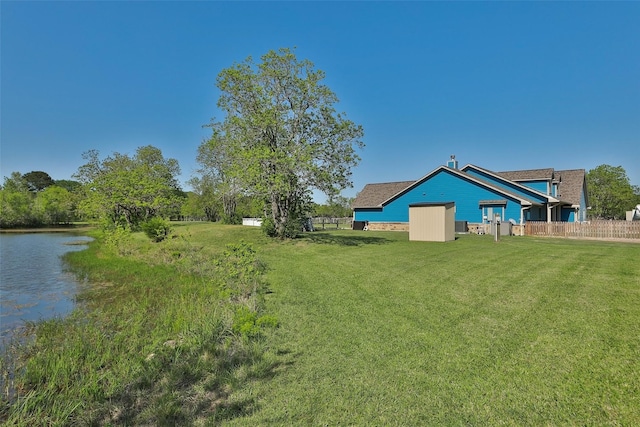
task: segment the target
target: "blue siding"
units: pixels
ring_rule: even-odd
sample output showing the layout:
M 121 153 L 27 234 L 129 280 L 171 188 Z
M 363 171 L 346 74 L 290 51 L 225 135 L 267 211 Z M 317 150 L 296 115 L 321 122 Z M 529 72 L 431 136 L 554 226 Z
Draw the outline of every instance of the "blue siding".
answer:
M 565 208 L 563 207 L 561 211 L 561 221 L 570 222 L 576 221 L 575 220 L 575 210 L 571 208 Z
M 587 219 L 587 211 L 586 194 L 586 190 L 584 185 L 583 185 L 581 193 L 580 204 L 578 221 L 586 221 Z
M 505 194 L 487 189 L 472 181 L 459 176 L 443 168 L 425 181 L 385 205 L 382 210 L 364 209 L 355 209 L 355 220 L 360 221 L 383 222 L 409 222 L 409 204 L 423 202 L 442 202 L 455 201 L 455 217 L 456 221 L 482 222 L 482 212 L 479 205 L 479 200 L 486 200 L 505 199 Z M 520 203 L 514 199 L 507 198 L 507 204 L 505 208 L 505 220 L 512 219 L 519 221 L 520 215 Z
M 542 203 L 546 203 L 548 199 L 538 194 L 518 186 L 512 183 L 497 179 L 480 171 L 468 167 L 464 172 L 468 174 L 479 178 L 490 183 L 496 187 L 503 188 L 513 194 Z M 546 194 L 546 182 L 542 193 Z
M 544 180 L 540 181 L 530 181 L 520 182 L 518 183 L 529 188 L 531 188 L 544 194 L 549 194 L 549 192 L 548 181 Z
M 364 209 L 360 208 L 354 210 L 354 221 L 372 221 L 371 217 L 377 217 L 375 216 L 382 212 L 382 208 L 378 209 Z

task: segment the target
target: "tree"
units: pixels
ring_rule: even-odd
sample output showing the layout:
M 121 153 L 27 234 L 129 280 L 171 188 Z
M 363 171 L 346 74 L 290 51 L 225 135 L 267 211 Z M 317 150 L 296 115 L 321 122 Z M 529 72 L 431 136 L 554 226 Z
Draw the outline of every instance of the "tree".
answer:
M 192 184 L 198 187 L 201 193 L 206 193 L 214 199 L 205 204 L 210 207 L 213 204 L 221 204 L 223 212 L 223 222 L 230 223 L 238 222 L 236 211 L 238 200 L 242 190 L 237 178 L 226 172 L 231 169 L 233 160 L 226 151 L 229 147 L 222 144 L 217 144 L 210 140 L 202 143 L 198 148 L 198 154 L 196 160 L 201 167 L 196 171 L 201 174 L 202 178 L 193 178 Z M 217 199 L 219 203 L 215 202 Z
M 72 180 L 55 180 L 55 185 L 59 187 L 63 188 L 72 193 L 77 191 L 81 189 L 82 185 L 80 182 Z
M 247 192 L 265 200 L 265 223 L 271 223 L 270 234 L 283 238 L 294 235 L 299 229 L 301 217 L 309 210 L 312 190 L 317 189 L 330 196 L 351 185 L 351 170 L 359 161 L 355 148 L 362 148 L 363 128 L 336 111 L 334 106 L 338 101 L 336 96 L 322 81 L 326 75 L 307 60 L 298 60 L 289 48 L 263 54 L 261 63 L 255 64 L 250 56 L 243 62 L 223 70 L 217 77 L 217 87 L 222 91 L 217 106 L 227 115 L 222 122 L 211 121 L 212 136 L 207 143 L 210 150 L 223 154 L 226 160 L 221 166 L 224 175 L 238 184 Z
M 137 148 L 135 156 L 131 157 L 119 153 L 115 153 L 101 161 L 97 150 L 87 151 L 82 157 L 88 162 L 79 168 L 75 176 L 84 186 L 85 196 L 81 204 L 81 209 L 92 217 L 105 219 L 109 222 L 116 224 L 123 221 L 129 226 L 135 228 L 142 222 L 156 216 L 166 216 L 178 214 L 184 197 L 176 178 L 180 171 L 177 160 L 164 158 L 160 150 L 152 146 Z
M 23 175 L 23 178 L 27 184 L 30 191 L 34 192 L 38 192 L 43 190 L 50 186 L 55 184 L 54 180 L 46 172 L 40 171 L 33 171 L 27 173 Z
M 218 221 L 221 215 L 222 207 L 220 200 L 215 192 L 215 184 L 210 176 L 205 175 L 200 178 L 196 177 L 191 178 L 188 182 L 191 186 L 198 198 L 198 203 L 208 221 Z
M 352 216 L 353 212 L 351 206 L 353 199 L 342 196 L 336 196 L 328 199 L 326 204 L 320 205 L 316 205 L 314 211 L 315 216 L 323 217 L 342 218 Z
M 637 198 L 634 192 L 634 188 L 630 183 L 625 170 L 620 166 L 616 167 L 604 164 L 589 171 L 586 176 L 589 201 L 591 207 L 590 216 L 594 218 L 605 219 L 625 219 L 625 212 L 632 209 Z
M 56 185 L 52 185 L 37 194 L 36 204 L 43 218 L 45 223 L 51 224 L 68 223 L 74 218 L 74 199 L 72 194 L 64 188 L 60 187 Z
M 13 172 L 10 177 L 4 177 L 4 182 L 0 191 L 0 227 L 5 228 L 21 226 L 30 226 L 37 225 L 37 219 L 33 211 L 34 196 L 30 193 L 28 183 L 20 172 Z

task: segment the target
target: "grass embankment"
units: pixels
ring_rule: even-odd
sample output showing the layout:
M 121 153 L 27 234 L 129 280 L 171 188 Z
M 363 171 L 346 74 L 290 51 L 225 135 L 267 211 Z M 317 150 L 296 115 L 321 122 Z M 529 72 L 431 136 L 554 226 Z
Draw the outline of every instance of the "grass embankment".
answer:
M 75 258 L 85 257 L 98 282 L 123 284 L 93 287 L 87 294 L 87 301 L 99 301 L 101 309 L 92 311 L 92 321 L 104 325 L 102 335 L 76 339 L 81 332 L 63 325 L 65 332 L 57 340 L 41 347 L 45 363 L 53 363 L 55 344 L 65 356 L 84 357 L 56 362 L 78 366 L 93 358 L 97 377 L 76 370 L 77 380 L 50 393 L 85 391 L 71 418 L 102 423 L 224 423 L 230 425 L 640 425 L 640 245 L 619 243 L 511 237 L 494 244 L 490 236 L 465 235 L 450 243 L 409 242 L 406 233 L 337 231 L 309 233 L 297 241 L 275 242 L 263 238 L 257 229 L 204 224 L 178 228 L 194 252 L 177 249 L 178 239 L 153 246 L 139 239 L 131 261 L 100 256 L 96 249 L 71 255 Z M 265 265 L 271 294 L 267 295 L 267 312 L 276 314 L 281 327 L 266 332 L 265 339 L 237 344 L 238 356 L 217 338 L 220 322 L 216 320 L 217 290 L 187 273 L 174 261 L 184 253 L 203 260 L 222 252 L 226 243 L 242 239 L 253 243 Z M 47 383 L 33 384 L 33 398 L 44 396 Z M 125 265 L 119 277 L 108 277 L 117 265 Z M 66 347 L 88 343 L 81 351 L 67 352 Z M 162 345 L 172 339 L 184 344 L 174 347 Z M 150 363 L 145 360 L 152 352 L 160 355 Z

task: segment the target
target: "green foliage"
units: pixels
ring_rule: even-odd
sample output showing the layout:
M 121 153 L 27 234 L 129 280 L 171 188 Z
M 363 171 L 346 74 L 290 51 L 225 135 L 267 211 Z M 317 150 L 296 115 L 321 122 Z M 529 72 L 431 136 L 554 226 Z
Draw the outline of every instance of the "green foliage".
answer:
M 270 216 L 262 219 L 261 229 L 266 236 L 273 237 L 293 239 L 299 236 L 302 229 L 302 220 L 296 216 L 294 217 L 288 217 L 286 221 L 280 224 L 279 223 L 280 229 L 278 229 L 272 217 Z
M 269 237 L 276 237 L 277 235 L 274 220 L 270 217 L 264 217 L 266 218 L 262 218 L 261 229 L 264 234 Z
M 280 325 L 277 316 L 268 314 L 266 314 L 261 316 L 256 319 L 256 326 L 261 329 L 268 328 L 276 328 Z
M 29 191 L 27 183 L 19 172 L 13 172 L 10 177 L 4 177 L 4 182 L 0 191 L 0 227 L 7 228 L 22 226 L 29 226 L 38 225 L 38 221 L 34 214 L 33 203 L 34 205 L 34 197 Z
M 187 196 L 185 202 L 182 204 L 180 212 L 181 217 L 188 220 L 202 220 L 209 219 L 204 208 L 203 203 L 204 199 L 199 195 L 193 192 L 187 192 L 186 195 Z
M 222 210 L 222 204 L 221 197 L 216 192 L 216 188 L 214 180 L 209 176 L 205 175 L 201 177 L 194 177 L 189 180 L 189 184 L 194 189 L 194 193 L 197 199 L 193 201 L 205 216 L 208 221 L 218 221 L 220 218 Z
M 29 187 L 29 191 L 34 192 L 38 192 L 43 190 L 55 184 L 54 180 L 46 172 L 40 171 L 34 171 L 23 174 L 23 178 Z
M 154 217 L 142 223 L 141 226 L 142 231 L 154 242 L 161 242 L 167 238 L 171 231 L 171 227 L 170 222 L 160 217 Z
M 288 238 L 292 239 L 298 237 L 302 231 L 303 223 L 303 219 L 296 215 L 296 216 L 292 217 L 288 217 L 286 221 L 282 224 L 282 231 L 278 232 L 278 237 L 284 238 Z
M 257 336 L 260 330 L 256 323 L 258 314 L 256 312 L 243 305 L 241 305 L 236 307 L 233 318 L 232 331 L 245 337 Z
M 233 332 L 240 335 L 243 339 L 260 337 L 265 328 L 274 328 L 278 326 L 278 322 L 277 317 L 270 315 L 264 315 L 260 316 L 257 312 L 244 305 L 238 305 L 234 310 L 232 328 Z
M 264 314 L 264 297 L 267 287 L 262 278 L 264 270 L 264 264 L 257 259 L 256 252 L 251 244 L 242 241 L 237 244 L 229 244 L 216 264 L 217 279 L 221 285 L 222 294 L 226 299 L 226 309 L 231 312 L 230 317 L 230 328 L 234 334 L 242 340 L 254 338 L 261 336 L 263 329 L 277 326 L 277 320 L 275 316 Z
M 200 178 L 194 177 L 191 181 L 192 185 L 202 193 L 209 193 L 209 203 L 215 203 L 222 209 L 222 220 L 226 223 L 232 223 L 238 215 L 236 211 L 238 200 L 242 193 L 242 189 L 238 179 L 228 172 L 232 166 L 233 160 L 229 154 L 227 146 L 220 144 L 216 144 L 212 141 L 204 141 L 198 148 L 197 161 L 200 166 L 198 170 L 202 177 Z
M 588 196 L 591 209 L 589 213 L 591 218 L 602 219 L 625 219 L 625 212 L 634 208 L 638 199 L 623 167 L 619 166 L 616 167 L 604 164 L 589 171 L 586 176 Z
M 344 114 L 336 111 L 337 96 L 322 81 L 326 75 L 307 60 L 298 60 L 290 49 L 282 49 L 262 55 L 262 62 L 257 64 L 249 57 L 244 62 L 223 70 L 218 76 L 217 85 L 222 94 L 217 105 L 226 115 L 223 122 L 211 122 L 212 137 L 201 146 L 200 151 L 207 160 L 211 177 L 216 177 L 221 186 L 220 195 L 235 198 L 240 191 L 256 196 L 266 202 L 266 212 L 274 226 L 268 225 L 267 234 L 282 238 L 295 236 L 297 232 L 296 218 L 302 217 L 309 209 L 311 190 L 316 189 L 332 195 L 351 185 L 351 168 L 359 162 L 355 149 L 362 148 L 363 128 L 346 119 Z
M 75 217 L 74 212 L 75 208 L 74 197 L 71 193 L 64 188 L 52 185 L 39 192 L 37 196 L 37 203 L 38 207 L 41 211 L 44 218 L 44 222 L 49 224 L 70 223 Z
M 81 190 L 82 186 L 80 182 L 72 180 L 55 180 L 55 185 L 59 187 L 63 188 L 70 192 L 76 192 Z
M 48 175 L 43 172 L 39 173 L 33 172 L 23 175 L 18 172 L 13 172 L 9 178 L 5 177 L 4 183 L 0 191 L 0 227 L 4 228 L 21 227 L 36 227 L 46 225 L 66 224 L 76 219 L 77 195 L 71 193 L 65 189 L 56 185 L 44 185 L 45 180 L 37 181 L 41 174 Z M 30 177 L 31 181 L 24 177 Z
M 160 150 L 152 146 L 145 146 L 137 149 L 134 157 L 118 153 L 101 160 L 96 150 L 87 151 L 83 156 L 87 163 L 79 168 L 76 176 L 84 188 L 84 197 L 80 206 L 82 210 L 87 216 L 95 218 L 105 218 L 115 223 L 122 218 L 135 230 L 142 221 L 155 216 L 169 216 L 178 214 L 185 197 L 176 181 L 181 169 L 175 159 L 165 159 Z
M 351 217 L 353 213 L 351 206 L 354 198 L 348 198 L 341 196 L 330 197 L 326 204 L 319 205 L 315 205 L 313 211 L 314 217 L 319 217 L 340 218 Z
M 104 244 L 106 248 L 121 256 L 126 256 L 131 254 L 132 234 L 130 226 L 124 221 L 114 223 L 110 221 L 103 221 L 102 230 L 104 234 Z
M 258 296 L 262 286 L 261 278 L 264 268 L 261 262 L 257 259 L 256 252 L 251 244 L 242 241 L 236 244 L 228 244 L 221 257 L 217 260 L 216 265 L 218 273 L 217 275 L 222 287 L 231 299 L 237 301 L 245 301 L 249 299 L 253 296 Z

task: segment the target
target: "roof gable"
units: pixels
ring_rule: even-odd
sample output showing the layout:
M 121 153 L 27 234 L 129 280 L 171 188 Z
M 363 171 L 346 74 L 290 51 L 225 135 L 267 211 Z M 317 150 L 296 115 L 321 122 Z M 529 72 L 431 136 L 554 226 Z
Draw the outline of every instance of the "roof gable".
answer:
M 378 208 L 382 206 L 382 203 L 416 182 L 414 181 L 403 181 L 399 182 L 383 183 L 366 184 L 362 191 L 358 193 L 352 205 L 352 208 Z
M 556 177 L 559 182 L 558 185 L 558 197 L 562 200 L 570 203 L 573 205 L 580 205 L 583 193 L 583 189 L 585 188 L 585 169 L 572 170 L 556 171 Z M 586 190 L 585 193 L 585 199 L 586 197 Z M 588 201 L 584 201 L 588 204 Z
M 473 169 L 483 174 L 489 175 L 497 180 L 502 182 L 506 185 L 515 187 L 526 193 L 533 194 L 549 202 L 559 202 L 556 198 L 525 185 L 520 184 L 518 181 L 547 180 L 551 180 L 553 176 L 553 168 L 522 171 L 500 172 L 500 173 L 491 171 L 471 164 L 468 164 L 461 169 L 465 171 Z M 511 176 L 518 178 L 519 179 L 513 180 L 504 175 Z M 526 176 L 530 178 L 523 178 Z
M 508 191 L 508 189 L 494 185 L 491 183 L 457 169 L 446 166 L 440 166 L 418 180 L 413 182 L 408 186 L 394 194 L 380 203 L 380 207 L 384 206 L 427 180 L 438 173 L 443 172 L 449 173 L 463 179 L 471 182 L 515 200 L 519 201 L 521 204 L 526 205 L 536 204 L 536 202 L 521 195 Z

